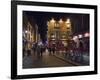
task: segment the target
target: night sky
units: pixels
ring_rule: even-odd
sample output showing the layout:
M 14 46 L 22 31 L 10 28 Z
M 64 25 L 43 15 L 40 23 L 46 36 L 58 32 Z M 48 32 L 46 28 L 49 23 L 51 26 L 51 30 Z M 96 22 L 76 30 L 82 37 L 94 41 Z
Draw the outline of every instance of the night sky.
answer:
M 27 11 L 23 11 L 23 13 L 27 15 L 28 19 L 29 18 L 31 19 L 29 20 L 34 19 L 34 21 L 38 26 L 38 30 L 40 34 L 42 40 L 45 41 L 46 41 L 47 37 L 46 38 L 47 34 L 47 21 L 51 20 L 51 18 L 53 18 L 58 21 L 58 19 L 59 21 L 61 17 L 64 21 L 68 18 L 72 19 L 71 20 L 72 28 L 72 33 L 74 34 L 78 34 L 83 32 L 87 32 L 88 31 L 89 33 L 89 14 L 83 14 L 69 13 L 60 13 L 46 12 L 41 12 Z

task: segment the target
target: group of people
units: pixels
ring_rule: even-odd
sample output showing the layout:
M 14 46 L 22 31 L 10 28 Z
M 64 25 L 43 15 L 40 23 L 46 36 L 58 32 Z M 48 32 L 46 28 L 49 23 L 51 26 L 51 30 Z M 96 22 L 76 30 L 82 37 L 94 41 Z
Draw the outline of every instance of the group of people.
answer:
M 89 43 L 84 42 L 83 40 L 80 40 L 77 42 L 72 41 L 71 43 L 69 42 L 67 46 L 64 46 L 64 50 L 62 50 L 61 54 L 64 54 L 68 56 L 69 59 L 69 57 L 76 58 L 78 57 L 82 59 L 83 53 L 85 52 L 89 53 Z M 56 43 L 54 44 L 53 42 L 50 46 L 50 42 L 49 44 L 44 44 L 41 42 L 36 42 L 38 43 L 35 42 L 33 43 L 32 44 L 32 48 L 27 50 L 28 51 L 26 51 L 28 55 L 33 54 L 38 56 L 42 56 L 44 54 L 49 53 L 50 55 L 54 55 L 56 52 L 58 54 L 61 50 L 62 49 L 57 49 Z
M 46 52 L 50 54 L 51 55 L 55 54 L 56 48 L 55 44 L 52 44 L 52 46 L 48 46 L 47 44 L 39 43 L 33 43 L 33 48 L 32 46 L 33 53 L 38 55 L 41 56 L 42 56 L 44 52 L 45 55 Z
M 83 56 L 86 55 L 88 56 L 89 54 L 89 41 L 85 41 L 81 39 L 82 40 L 79 40 L 75 42 L 74 41 L 71 43 L 70 44 L 67 48 L 66 46 L 66 52 L 65 56 L 69 59 L 74 60 L 80 62 L 84 61 L 83 60 Z
M 52 46 L 48 46 L 47 48 L 50 55 L 55 54 L 56 50 L 56 48 L 55 44 L 52 44 Z
M 36 54 L 39 56 L 42 56 L 43 54 L 46 50 L 46 45 L 41 43 L 33 43 L 32 48 L 33 54 L 37 55 Z

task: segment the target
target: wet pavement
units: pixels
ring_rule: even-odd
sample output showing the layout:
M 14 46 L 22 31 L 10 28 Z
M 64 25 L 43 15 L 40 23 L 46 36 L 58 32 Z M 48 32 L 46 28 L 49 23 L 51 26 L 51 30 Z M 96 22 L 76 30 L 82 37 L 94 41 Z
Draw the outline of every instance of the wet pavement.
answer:
M 84 66 L 89 65 L 89 55 L 85 54 L 81 55 L 82 56 L 78 55 L 70 55 L 62 53 L 58 53 L 54 55 L 56 56 L 54 57 L 56 57 L 65 61 L 67 61 L 67 62 L 77 66 Z
M 43 55 L 41 56 L 37 56 L 39 55 L 33 53 L 29 55 L 25 55 L 23 58 L 23 67 L 24 69 L 29 68 L 37 68 L 50 67 L 62 67 L 67 66 L 65 67 L 70 66 L 76 66 L 68 62 L 56 57 L 57 56 L 51 55 L 48 54 L 50 53 L 43 53 Z

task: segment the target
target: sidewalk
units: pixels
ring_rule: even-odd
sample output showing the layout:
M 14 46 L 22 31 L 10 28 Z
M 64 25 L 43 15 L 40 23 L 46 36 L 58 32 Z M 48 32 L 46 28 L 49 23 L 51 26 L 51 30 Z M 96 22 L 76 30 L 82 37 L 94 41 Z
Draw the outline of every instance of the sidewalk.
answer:
M 89 65 L 89 56 L 85 54 L 83 55 L 82 56 L 82 60 L 81 57 L 77 56 L 70 56 L 63 53 L 55 53 L 54 56 L 67 62 L 72 64 L 76 66 L 82 66 Z

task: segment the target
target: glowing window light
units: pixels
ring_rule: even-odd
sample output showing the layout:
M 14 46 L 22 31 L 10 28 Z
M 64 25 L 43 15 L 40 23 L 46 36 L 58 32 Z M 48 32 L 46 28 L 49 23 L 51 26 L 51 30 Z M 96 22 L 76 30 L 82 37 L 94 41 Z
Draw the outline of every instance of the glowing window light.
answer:
M 67 26 L 67 28 L 70 28 L 71 26 L 72 25 L 68 23 Z
M 64 38 L 65 38 L 65 35 L 61 36 Z
M 56 36 L 54 35 L 50 36 L 53 38 Z

